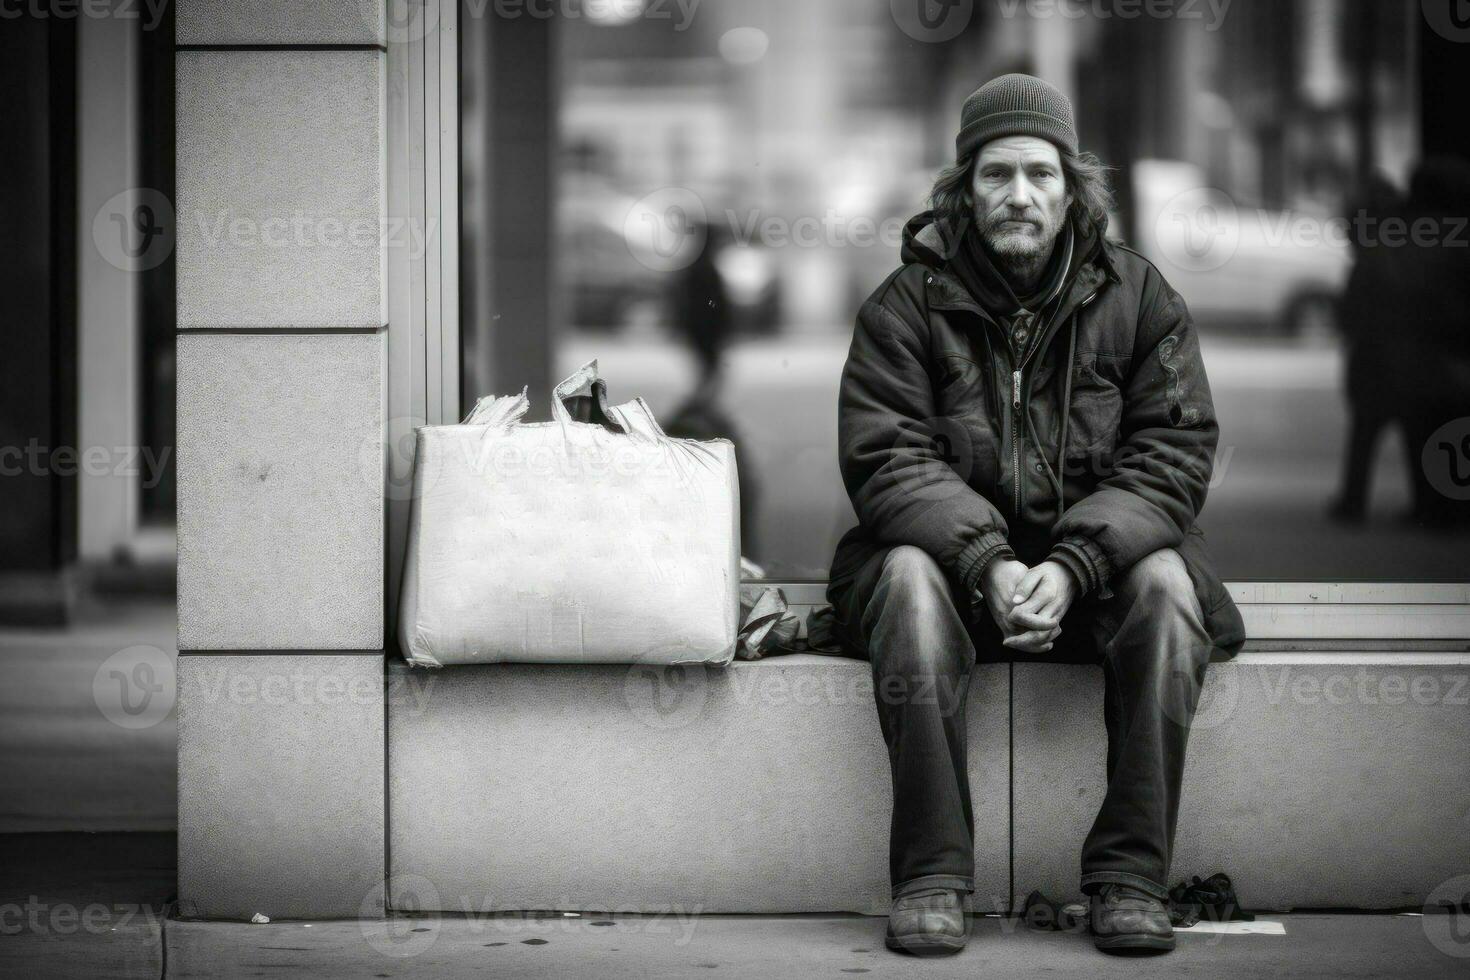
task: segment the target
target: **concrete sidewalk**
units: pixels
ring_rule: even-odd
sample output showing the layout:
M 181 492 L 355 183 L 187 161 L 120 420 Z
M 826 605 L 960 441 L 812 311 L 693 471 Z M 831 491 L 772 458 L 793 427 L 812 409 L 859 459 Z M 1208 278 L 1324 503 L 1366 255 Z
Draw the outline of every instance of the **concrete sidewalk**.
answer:
M 429 917 L 381 923 L 286 923 L 262 925 L 167 922 L 167 976 L 198 978 L 252 976 L 334 978 L 426 976 L 619 980 L 625 978 L 731 977 L 743 979 L 858 976 L 907 978 L 1069 976 L 1139 978 L 1186 975 L 1227 976 L 1239 980 L 1282 977 L 1464 977 L 1470 964 L 1470 936 L 1446 953 L 1427 936 L 1424 919 L 1410 916 L 1295 915 L 1268 917 L 1285 924 L 1286 936 L 1182 934 L 1174 954 L 1143 959 L 1107 957 L 1093 949 L 1086 935 L 1032 932 L 1010 920 L 977 919 L 970 947 L 957 957 L 921 961 L 883 948 L 884 919 L 853 916 L 646 916 L 533 919 L 513 917 Z
M 920 961 L 883 948 L 884 918 L 849 915 L 706 916 L 691 908 L 662 915 L 467 914 L 403 916 L 384 921 L 199 922 L 165 918 L 174 889 L 174 837 L 170 834 L 0 834 L 0 977 L 75 980 L 83 978 L 156 978 L 489 976 L 499 978 L 774 978 L 868 975 L 875 977 L 1077 976 L 1142 978 L 1171 975 L 1255 977 L 1462 977 L 1470 973 L 1470 916 L 1312 914 L 1260 915 L 1260 921 L 1282 922 L 1286 935 L 1222 935 L 1181 932 L 1178 951 L 1163 957 L 1116 959 L 1096 952 L 1085 935 L 1031 931 L 1015 920 L 977 918 L 969 950 L 953 958 Z
M 0 834 L 35 832 L 172 832 L 176 825 L 176 716 L 171 709 L 176 691 L 171 665 L 175 655 L 176 612 L 172 597 L 143 596 L 118 599 L 90 598 L 79 606 L 75 620 L 64 628 L 0 628 L 0 660 L 5 664 L 5 683 L 0 686 L 0 768 L 6 782 L 0 807 Z M 140 682 L 154 679 L 154 673 L 137 673 L 139 667 L 157 673 L 157 692 L 144 689 Z M 128 650 L 146 655 L 130 661 Z
M 0 978 L 36 978 L 40 980 L 102 977 L 129 980 L 162 977 L 164 922 L 174 890 L 176 875 L 176 836 L 171 833 L 46 833 L 0 834 Z

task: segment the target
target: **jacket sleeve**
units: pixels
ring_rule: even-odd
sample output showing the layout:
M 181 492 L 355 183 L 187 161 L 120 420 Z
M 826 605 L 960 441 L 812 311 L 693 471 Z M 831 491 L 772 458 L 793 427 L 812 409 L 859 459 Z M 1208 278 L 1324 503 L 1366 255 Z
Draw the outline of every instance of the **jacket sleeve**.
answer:
M 1194 326 L 1183 299 L 1155 271 L 1149 270 L 1153 296 L 1139 324 L 1124 403 L 1119 444 L 1115 452 L 1113 470 L 1087 497 L 1068 508 L 1054 530 L 1052 555 L 1080 577 L 1083 590 L 1099 589 L 1106 598 L 1108 579 L 1157 549 L 1180 546 L 1203 506 L 1213 470 L 1219 428 Z
M 842 374 L 838 405 L 839 461 L 844 483 L 860 522 L 880 544 L 920 546 L 974 591 L 986 566 L 996 557 L 1011 554 L 1005 520 L 993 504 L 968 484 L 952 462 L 972 459 L 972 455 L 953 441 L 964 438 L 963 431 L 936 416 L 933 389 L 923 342 L 905 320 L 880 303 L 868 300 L 859 311 L 850 350 Z

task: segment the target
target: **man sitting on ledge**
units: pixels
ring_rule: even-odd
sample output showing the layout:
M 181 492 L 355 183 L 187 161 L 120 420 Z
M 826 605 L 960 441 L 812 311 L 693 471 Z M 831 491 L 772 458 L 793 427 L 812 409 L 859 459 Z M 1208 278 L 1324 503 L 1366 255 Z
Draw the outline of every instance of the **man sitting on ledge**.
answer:
M 1081 874 L 1094 942 L 1103 950 L 1173 949 L 1165 900 L 1189 728 L 1212 649 L 1237 650 L 1244 638 L 1239 614 L 1212 568 L 1195 522 L 1210 482 L 1218 429 L 1197 338 L 1184 302 L 1149 261 L 1103 237 L 1111 195 L 1097 158 L 1079 152 L 1070 102 L 1040 78 L 1010 74 L 987 83 L 965 102 L 955 164 L 940 173 L 929 210 L 908 222 L 900 267 L 861 306 L 840 386 L 839 417 L 840 471 L 860 522 L 836 548 L 828 592 L 842 636 L 873 663 L 877 707 L 893 770 L 888 947 L 922 954 L 959 951 L 966 941 L 965 895 L 973 891 L 973 819 L 967 778 L 965 693 L 976 656 L 1100 660 L 1104 670 L 1108 789 L 1082 851 Z

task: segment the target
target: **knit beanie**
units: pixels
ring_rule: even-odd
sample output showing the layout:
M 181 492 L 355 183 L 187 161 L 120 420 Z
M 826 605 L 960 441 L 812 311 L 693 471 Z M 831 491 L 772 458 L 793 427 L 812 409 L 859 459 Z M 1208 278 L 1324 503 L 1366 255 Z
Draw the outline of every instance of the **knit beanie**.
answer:
M 956 138 L 956 159 L 962 159 L 986 142 L 1003 136 L 1024 135 L 1044 139 L 1073 154 L 1077 153 L 1077 140 L 1071 103 L 1059 90 L 1041 79 L 1026 74 L 1008 74 L 991 80 L 974 92 L 964 103 L 960 131 Z

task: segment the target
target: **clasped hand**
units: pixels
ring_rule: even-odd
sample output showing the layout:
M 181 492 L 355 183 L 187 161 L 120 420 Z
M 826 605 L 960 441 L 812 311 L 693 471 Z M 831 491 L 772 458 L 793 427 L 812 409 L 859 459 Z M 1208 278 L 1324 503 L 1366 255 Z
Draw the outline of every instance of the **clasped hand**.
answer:
M 1032 568 L 1019 561 L 1001 558 L 991 562 L 981 582 L 983 598 L 990 615 L 1002 633 L 1005 647 L 1029 653 L 1042 653 L 1051 650 L 1054 642 L 1061 632 L 1060 622 L 1076 596 L 1079 587 L 1072 573 L 1056 561 L 1045 561 Z

